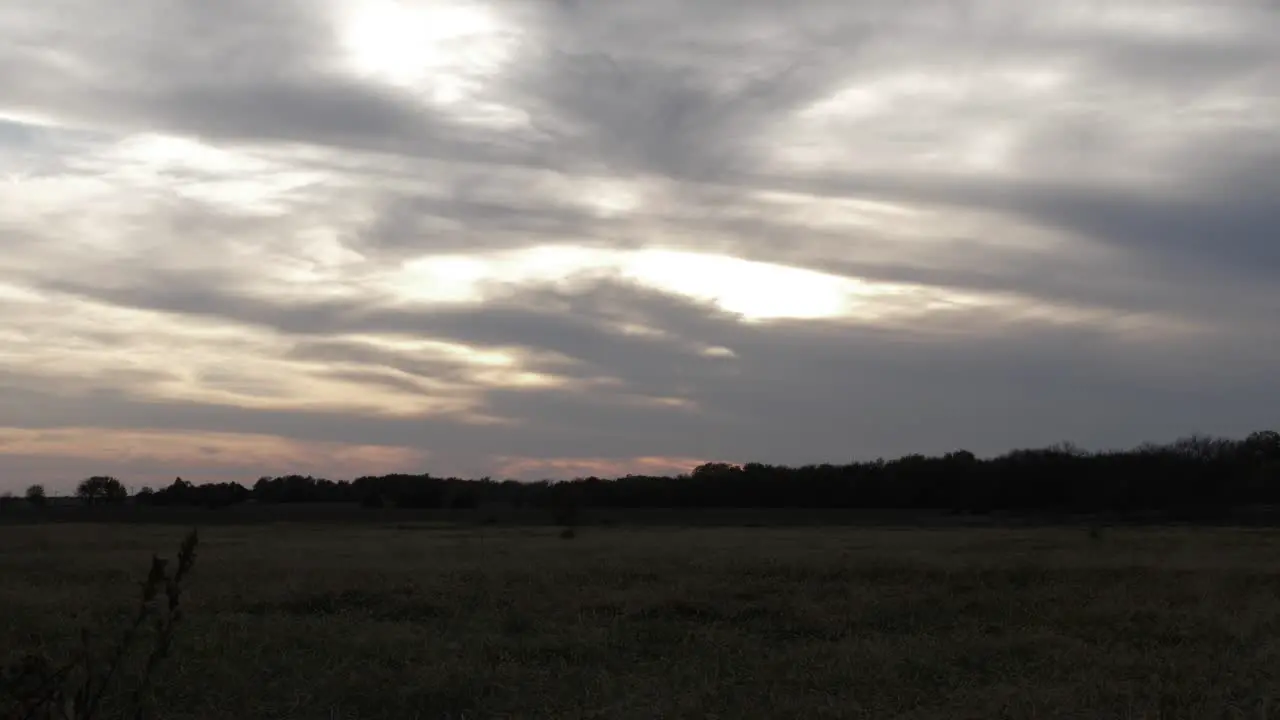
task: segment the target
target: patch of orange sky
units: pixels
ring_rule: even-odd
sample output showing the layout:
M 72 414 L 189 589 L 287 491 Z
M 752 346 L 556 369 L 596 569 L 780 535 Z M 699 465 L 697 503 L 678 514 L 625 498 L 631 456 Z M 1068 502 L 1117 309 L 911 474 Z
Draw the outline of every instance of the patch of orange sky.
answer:
M 55 495 L 68 489 L 85 476 L 100 474 L 116 476 L 135 491 L 143 486 L 163 487 L 178 476 L 195 483 L 232 481 L 250 485 L 259 477 L 300 474 L 339 480 L 362 476 L 398 473 L 449 475 L 452 468 L 434 465 L 430 453 L 415 448 L 299 441 L 265 435 L 86 428 L 29 429 L 0 427 L 0 464 L 9 470 L 0 481 L 0 491 L 20 492 L 29 483 L 44 483 Z M 630 458 L 532 458 L 506 456 L 495 459 L 488 474 L 496 479 L 536 480 L 546 478 L 561 480 L 592 476 L 612 479 L 630 474 L 675 475 L 688 472 L 707 461 L 698 458 L 649 456 Z
M 335 478 L 402 472 L 423 472 L 424 454 L 412 448 L 295 441 L 278 437 L 248 434 L 172 432 L 157 430 L 110 430 L 94 428 L 65 428 L 36 430 L 17 428 L 0 428 L 0 461 L 22 458 L 47 461 L 37 464 L 48 467 L 50 460 L 66 468 L 102 468 L 92 474 L 117 474 L 116 468 L 157 468 L 155 473 L 144 472 L 119 477 L 129 487 L 170 483 L 176 475 L 192 481 L 237 481 L 251 484 L 258 476 L 296 473 Z M 74 478 L 34 477 L 21 480 L 60 486 Z

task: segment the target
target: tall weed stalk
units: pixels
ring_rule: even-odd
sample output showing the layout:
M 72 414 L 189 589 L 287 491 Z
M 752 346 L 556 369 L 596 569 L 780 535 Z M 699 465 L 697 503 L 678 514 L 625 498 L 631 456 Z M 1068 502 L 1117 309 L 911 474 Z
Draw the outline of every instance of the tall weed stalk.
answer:
M 99 652 L 89 629 L 81 629 L 79 645 L 66 663 L 56 664 L 43 654 L 27 653 L 9 661 L 0 671 L 0 717 L 24 720 L 105 720 L 109 718 L 145 718 L 149 692 L 160 664 L 170 653 L 177 626 L 183 617 L 182 585 L 195 564 L 198 535 L 193 529 L 181 543 L 175 568 L 171 572 L 168 560 L 153 555 L 149 572 L 141 585 L 139 603 L 129 623 L 115 642 Z M 106 714 L 103 702 L 119 682 L 124 668 L 139 649 L 145 650 L 143 664 L 133 687 L 115 692 L 121 706 Z M 142 641 L 148 634 L 151 641 L 149 647 Z

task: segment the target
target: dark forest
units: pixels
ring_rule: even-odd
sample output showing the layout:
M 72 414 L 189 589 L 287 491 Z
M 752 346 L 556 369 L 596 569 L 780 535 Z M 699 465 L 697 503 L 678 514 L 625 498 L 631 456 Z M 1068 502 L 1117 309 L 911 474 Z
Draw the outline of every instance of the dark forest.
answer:
M 336 481 L 308 476 L 263 477 L 250 487 L 234 483 L 196 485 L 179 479 L 159 490 L 144 489 L 134 497 L 139 504 L 223 507 L 241 503 L 358 503 L 367 507 L 434 508 L 473 508 L 497 505 L 520 508 L 821 508 L 934 510 L 973 514 L 1004 512 L 1105 515 L 1117 518 L 1156 516 L 1190 520 L 1211 518 L 1244 506 L 1280 504 L 1280 433 L 1264 430 L 1240 440 L 1193 436 L 1165 444 L 1147 444 L 1124 451 L 1087 452 L 1068 444 L 1014 451 L 983 460 L 962 449 L 939 456 L 911 455 L 892 460 L 787 467 L 750 462 L 745 464 L 707 463 L 677 477 L 629 475 L 611 479 L 589 477 L 566 481 L 517 482 L 401 474 Z

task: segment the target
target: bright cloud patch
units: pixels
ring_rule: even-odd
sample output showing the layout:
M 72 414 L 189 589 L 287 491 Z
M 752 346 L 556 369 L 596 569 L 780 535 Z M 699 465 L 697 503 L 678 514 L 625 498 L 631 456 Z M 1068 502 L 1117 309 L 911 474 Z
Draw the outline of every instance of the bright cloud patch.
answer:
M 875 298 L 908 294 L 909 288 L 833 276 L 813 271 L 710 254 L 665 250 L 612 251 L 565 247 L 543 247 L 496 255 L 428 257 L 412 261 L 392 279 L 392 285 L 407 298 L 423 301 L 482 301 L 495 284 L 570 281 L 587 273 L 609 273 L 650 287 L 708 302 L 750 320 L 855 316 L 863 304 L 874 310 Z
M 324 179 L 322 174 L 297 170 L 251 152 L 229 150 L 188 138 L 155 134 L 129 136 L 93 159 L 85 159 L 87 171 L 102 171 L 101 177 L 116 185 L 152 188 L 166 185 L 180 197 L 213 204 L 225 212 L 275 214 L 287 211 L 287 194 Z
M 860 301 L 871 302 L 876 296 L 891 295 L 902 289 L 822 274 L 817 272 L 721 256 L 656 250 L 640 252 L 621 261 L 624 275 L 656 287 L 713 302 L 727 311 L 739 314 L 748 319 L 839 317 L 852 314 Z
M 488 88 L 513 60 L 519 36 L 491 6 L 470 0 L 359 0 L 335 5 L 334 24 L 347 68 L 353 73 L 408 92 L 469 121 L 501 127 L 518 126 L 528 121 L 524 112 L 494 100 Z
M 431 86 L 434 98 L 445 103 L 462 99 L 469 91 L 466 74 L 494 72 L 507 60 L 510 52 L 502 38 L 505 30 L 491 9 L 479 3 L 444 0 L 364 0 L 356 3 L 344 3 L 342 14 L 336 19 L 337 31 L 354 69 L 393 83 L 413 87 L 422 82 Z

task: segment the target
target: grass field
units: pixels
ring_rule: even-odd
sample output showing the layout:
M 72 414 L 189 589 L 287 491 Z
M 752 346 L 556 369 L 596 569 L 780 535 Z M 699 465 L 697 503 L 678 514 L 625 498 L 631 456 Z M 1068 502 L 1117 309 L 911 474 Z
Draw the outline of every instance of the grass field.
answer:
M 456 527 L 445 525 L 316 525 L 285 523 L 203 528 L 185 624 L 154 698 L 163 718 L 1037 718 L 1276 717 L 1280 712 L 1280 539 L 1275 531 L 1115 529 L 1093 538 L 1086 529 L 590 528 L 565 541 L 556 528 Z M 55 655 L 73 646 L 80 625 L 119 627 L 132 606 L 152 551 L 171 555 L 184 533 L 181 526 L 64 524 L 0 527 L 0 649 L 43 649 Z

